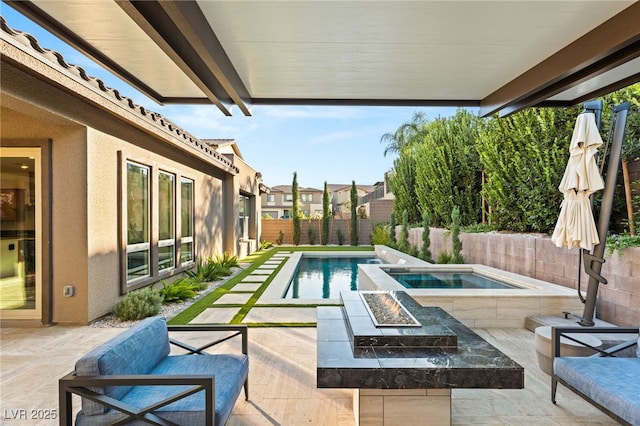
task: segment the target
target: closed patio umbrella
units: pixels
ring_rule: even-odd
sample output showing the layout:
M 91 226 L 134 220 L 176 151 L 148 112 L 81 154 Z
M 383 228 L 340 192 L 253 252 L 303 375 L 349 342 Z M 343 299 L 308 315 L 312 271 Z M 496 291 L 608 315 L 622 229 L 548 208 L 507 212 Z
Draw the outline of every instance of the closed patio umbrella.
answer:
M 572 248 L 579 247 L 590 251 L 600 242 L 591 207 L 590 195 L 595 192 L 604 188 L 604 182 L 599 172 L 595 157 L 599 146 L 603 143 L 595 121 L 595 113 L 583 113 L 578 116 L 572 137 L 569 150 L 570 156 L 565 172 L 559 187 L 564 196 L 559 217 L 551 239 L 556 246 Z

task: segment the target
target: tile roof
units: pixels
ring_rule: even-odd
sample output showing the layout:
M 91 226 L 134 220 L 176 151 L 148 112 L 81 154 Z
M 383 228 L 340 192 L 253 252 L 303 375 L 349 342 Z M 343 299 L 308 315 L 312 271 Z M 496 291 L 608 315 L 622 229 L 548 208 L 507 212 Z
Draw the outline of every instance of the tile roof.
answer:
M 42 47 L 37 39 L 31 34 L 10 28 L 5 18 L 0 15 L 0 37 L 4 40 L 28 54 L 46 61 L 57 69 L 70 74 L 93 90 L 99 92 L 111 101 L 116 103 L 153 126 L 171 134 L 195 150 L 206 154 L 215 162 L 238 174 L 240 169 L 232 163 L 228 158 L 215 151 L 215 149 L 178 126 L 160 114 L 147 109 L 143 106 L 136 104 L 132 99 L 122 95 L 118 90 L 107 87 L 101 79 L 89 76 L 82 67 L 66 62 L 62 54 L 54 50 Z

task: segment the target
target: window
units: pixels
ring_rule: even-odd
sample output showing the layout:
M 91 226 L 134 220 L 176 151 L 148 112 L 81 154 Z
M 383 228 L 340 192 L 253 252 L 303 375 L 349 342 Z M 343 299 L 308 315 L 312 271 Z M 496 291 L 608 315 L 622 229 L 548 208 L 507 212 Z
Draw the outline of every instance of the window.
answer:
M 180 263 L 183 264 L 194 260 L 194 249 L 193 220 L 194 216 L 193 211 L 193 181 L 189 179 L 183 178 L 181 180 L 181 224 Z
M 239 211 L 238 216 L 240 232 L 240 238 L 246 241 L 249 237 L 249 213 L 250 209 L 249 204 L 249 198 L 240 194 L 239 199 Z
M 158 270 L 161 271 L 175 267 L 175 175 L 160 171 L 158 179 L 158 211 L 159 215 L 158 256 Z
M 267 203 L 270 204 L 275 204 L 275 194 L 267 194 Z
M 150 253 L 149 227 L 150 209 L 149 203 L 150 195 L 149 177 L 150 173 L 149 167 L 127 161 L 126 168 L 126 213 L 127 235 L 126 257 L 127 271 L 127 282 L 140 278 L 150 276 L 150 269 L 149 265 Z
M 285 194 L 284 196 L 284 200 L 288 202 L 292 202 L 293 200 L 293 195 L 291 194 Z

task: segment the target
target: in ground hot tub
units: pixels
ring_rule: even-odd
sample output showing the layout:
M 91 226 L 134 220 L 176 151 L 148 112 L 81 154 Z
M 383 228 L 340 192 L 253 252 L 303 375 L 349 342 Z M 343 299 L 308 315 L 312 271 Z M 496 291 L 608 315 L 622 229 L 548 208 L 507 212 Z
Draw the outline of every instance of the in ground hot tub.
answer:
M 438 265 L 385 264 L 381 265 L 359 265 L 358 280 L 358 288 L 362 291 L 405 291 L 423 306 L 439 306 L 469 327 L 480 328 L 512 327 L 521 328 L 525 326 L 526 318 L 530 316 L 555 316 L 565 312 L 582 312 L 583 308 L 576 290 L 517 274 L 482 265 L 469 264 L 459 265 Z M 447 282 L 446 277 L 453 278 L 453 282 Z

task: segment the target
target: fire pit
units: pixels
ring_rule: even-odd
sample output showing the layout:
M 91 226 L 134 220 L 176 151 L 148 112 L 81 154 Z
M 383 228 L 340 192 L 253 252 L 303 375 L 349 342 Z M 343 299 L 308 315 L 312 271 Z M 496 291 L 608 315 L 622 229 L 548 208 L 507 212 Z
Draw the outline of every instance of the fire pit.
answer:
M 421 327 L 421 324 L 406 309 L 391 292 L 381 291 L 368 291 L 359 293 L 376 327 L 397 327 L 401 326 L 416 327 Z

